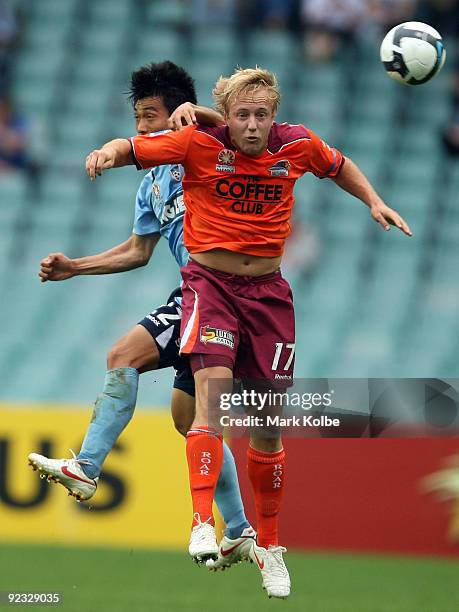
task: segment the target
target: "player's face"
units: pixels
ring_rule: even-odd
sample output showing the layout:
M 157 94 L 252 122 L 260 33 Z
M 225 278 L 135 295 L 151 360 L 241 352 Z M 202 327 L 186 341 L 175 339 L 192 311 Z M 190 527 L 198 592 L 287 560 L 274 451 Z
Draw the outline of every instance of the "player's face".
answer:
M 262 89 L 240 95 L 233 102 L 226 117 L 226 121 L 229 128 L 230 135 L 234 145 L 243 153 L 250 156 L 256 156 L 261 155 L 267 146 L 269 134 L 274 118 L 273 105 L 269 97 L 266 89 Z
M 169 113 L 161 98 L 157 97 L 148 97 L 138 101 L 134 108 L 134 114 L 137 133 L 140 135 L 144 135 L 155 132 L 168 129 L 167 121 L 169 117 Z

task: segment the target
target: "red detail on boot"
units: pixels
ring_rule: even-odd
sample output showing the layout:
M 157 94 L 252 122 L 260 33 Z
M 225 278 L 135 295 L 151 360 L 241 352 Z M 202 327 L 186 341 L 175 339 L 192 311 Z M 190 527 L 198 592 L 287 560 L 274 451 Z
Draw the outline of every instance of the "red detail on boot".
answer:
M 205 427 L 198 427 L 189 431 L 187 435 L 186 451 L 189 471 L 189 476 L 193 507 L 193 514 L 198 514 L 203 523 L 210 517 L 213 525 L 212 505 L 216 487 L 223 461 L 223 446 L 221 434 Z M 193 527 L 198 523 L 193 518 Z
M 284 450 L 273 453 L 259 451 L 249 446 L 247 454 L 248 458 L 248 474 L 254 495 L 257 521 L 257 545 L 267 548 L 269 545 L 278 546 L 278 517 L 281 507 L 284 485 L 285 463 L 285 454 Z

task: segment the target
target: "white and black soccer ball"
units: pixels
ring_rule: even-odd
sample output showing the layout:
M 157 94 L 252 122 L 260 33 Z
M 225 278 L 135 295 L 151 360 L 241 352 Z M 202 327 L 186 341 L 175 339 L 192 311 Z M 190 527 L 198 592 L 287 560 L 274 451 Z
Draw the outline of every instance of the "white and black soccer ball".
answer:
M 428 82 L 439 72 L 445 61 L 446 53 L 441 35 L 432 26 L 419 22 L 407 22 L 396 26 L 389 31 L 381 43 L 380 56 L 385 69 L 390 77 L 404 84 L 411 85 L 418 85 Z

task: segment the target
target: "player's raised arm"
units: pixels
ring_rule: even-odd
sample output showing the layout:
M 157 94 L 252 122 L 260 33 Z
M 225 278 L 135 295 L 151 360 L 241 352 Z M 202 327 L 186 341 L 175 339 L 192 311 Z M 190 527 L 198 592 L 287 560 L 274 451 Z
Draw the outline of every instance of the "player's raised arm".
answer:
M 132 154 L 131 143 L 126 139 L 115 139 L 103 145 L 101 149 L 93 150 L 86 158 L 86 171 L 91 180 L 95 180 L 97 176 L 101 175 L 103 171 L 113 168 L 135 164 Z
M 214 126 L 223 125 L 225 122 L 223 116 L 218 112 L 210 108 L 194 104 L 190 102 L 186 102 L 177 107 L 168 119 L 168 125 L 170 129 L 179 131 L 183 129 L 184 126 L 199 123 L 210 126 Z
M 128 240 L 106 251 L 93 255 L 72 259 L 61 253 L 53 253 L 49 255 L 40 262 L 40 271 L 38 275 L 42 282 L 51 281 L 62 281 L 80 275 L 99 275 L 123 272 L 143 266 L 147 264 L 160 237 L 159 232 L 154 234 L 140 235 L 132 234 Z
M 412 233 L 406 221 L 394 210 L 387 206 L 377 193 L 363 173 L 351 159 L 345 157 L 345 162 L 342 166 L 338 176 L 331 178 L 338 186 L 365 203 L 370 209 L 371 214 L 374 220 L 378 222 L 385 230 L 389 230 L 391 224 L 397 227 L 408 236 L 412 236 Z

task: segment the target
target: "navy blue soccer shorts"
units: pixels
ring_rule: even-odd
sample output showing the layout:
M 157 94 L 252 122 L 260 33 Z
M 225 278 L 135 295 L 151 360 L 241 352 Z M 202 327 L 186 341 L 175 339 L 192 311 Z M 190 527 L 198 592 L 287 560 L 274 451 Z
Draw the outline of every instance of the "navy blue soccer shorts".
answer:
M 193 376 L 187 358 L 180 357 L 179 353 L 180 341 L 180 328 L 182 315 L 182 311 L 180 303 L 181 295 L 181 289 L 177 288 L 168 298 L 166 304 L 161 305 L 141 320 L 138 324 L 143 326 L 152 336 L 158 348 L 160 357 L 158 369 L 173 367 L 176 371 L 173 387 L 181 390 L 194 397 L 195 395 L 195 388 Z

